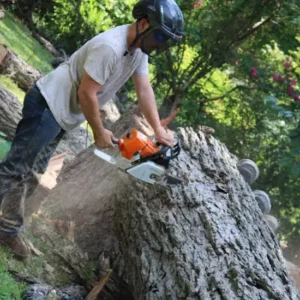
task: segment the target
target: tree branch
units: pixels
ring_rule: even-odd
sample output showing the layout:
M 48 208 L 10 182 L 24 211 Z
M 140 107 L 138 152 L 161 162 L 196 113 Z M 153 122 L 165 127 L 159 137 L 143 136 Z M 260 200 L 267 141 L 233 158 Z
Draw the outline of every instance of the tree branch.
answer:
M 166 52 L 167 61 L 168 63 L 168 67 L 172 77 L 171 76 L 172 87 L 174 91 L 174 93 L 177 89 L 176 82 L 176 73 L 173 65 L 173 61 L 171 55 L 170 50 L 169 48 Z
M 213 67 L 211 66 L 206 67 L 208 68 L 202 69 L 197 73 L 195 73 L 195 74 L 191 76 L 191 78 L 185 85 L 182 89 L 182 92 L 185 92 L 189 87 L 195 83 L 201 78 L 213 69 Z
M 257 88 L 255 87 L 239 86 L 237 86 L 235 87 L 226 93 L 224 95 L 211 98 L 204 98 L 196 100 L 196 102 L 201 103 L 211 102 L 214 101 L 219 100 L 227 96 L 236 90 L 245 89 L 251 90 L 255 90 Z
M 274 15 L 273 14 L 271 15 L 263 21 L 258 23 L 257 26 L 255 26 L 249 31 L 237 39 L 237 41 L 241 41 L 245 39 L 250 35 L 254 33 L 256 31 L 261 27 L 267 23 L 271 21 Z

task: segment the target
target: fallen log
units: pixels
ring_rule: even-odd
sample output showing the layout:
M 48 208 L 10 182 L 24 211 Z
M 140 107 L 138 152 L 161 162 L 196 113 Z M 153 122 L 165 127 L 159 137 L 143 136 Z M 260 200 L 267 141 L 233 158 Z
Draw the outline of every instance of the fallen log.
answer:
M 14 81 L 18 84 L 19 87 L 25 91 L 37 81 L 42 75 L 42 73 L 34 68 L 18 57 L 15 53 L 10 50 L 4 45 L 0 45 L 0 53 L 2 53 L 2 57 L 0 65 L 0 75 L 6 75 L 10 77 Z M 4 52 L 7 55 L 3 55 Z
M 6 14 L 2 11 L 0 11 L 0 20 L 4 19 L 5 15 Z
M 113 271 L 112 275 L 127 283 L 127 287 L 135 299 L 231 299 L 299 299 L 298 293 L 286 268 L 278 241 L 272 229 L 266 224 L 251 188 L 245 181 L 237 168 L 237 158 L 229 153 L 225 146 L 208 134 L 200 130 L 196 132 L 192 128 L 179 129 L 178 134 L 183 146 L 181 154 L 172 164 L 169 171 L 172 175 L 188 179 L 188 184 L 165 188 L 145 184 L 122 172 L 95 157 L 91 148 L 82 152 L 76 158 L 64 171 L 58 184 L 51 192 L 45 204 L 44 210 L 60 218 L 75 220 L 75 240 L 88 256 L 95 259 L 104 255 Z M 135 128 L 151 134 L 151 130 L 137 109 L 133 109 L 121 117 L 114 125 L 114 134 L 118 137 L 131 128 Z M 123 299 L 113 287 L 111 278 L 103 291 L 101 299 Z M 105 295 L 106 291 L 116 292 L 109 298 Z
M 37 33 L 35 32 L 33 32 L 32 35 L 38 42 L 50 52 L 53 56 L 58 57 L 63 55 L 63 53 L 61 53 L 55 48 L 53 44 Z
M 22 112 L 21 114 L 22 106 L 18 99 L 12 94 L 0 86 L 0 131 L 1 131 L 6 134 L 8 140 L 12 140 L 14 136 L 17 125 L 21 118 Z

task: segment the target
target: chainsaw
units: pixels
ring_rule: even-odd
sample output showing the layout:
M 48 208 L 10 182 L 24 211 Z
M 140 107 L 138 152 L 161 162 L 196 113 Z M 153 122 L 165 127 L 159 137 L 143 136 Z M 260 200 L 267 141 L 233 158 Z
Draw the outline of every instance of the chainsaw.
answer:
M 179 156 L 181 148 L 179 141 L 171 148 L 170 147 L 161 145 L 135 129 L 133 129 L 124 135 L 116 144 L 118 148 L 119 152 L 117 156 L 112 156 L 96 148 L 94 150 L 94 154 L 100 158 L 110 163 L 115 165 L 120 169 L 140 180 L 150 184 L 158 184 L 164 186 L 171 184 L 181 184 L 182 180 L 167 174 L 167 170 L 169 166 L 170 161 Z

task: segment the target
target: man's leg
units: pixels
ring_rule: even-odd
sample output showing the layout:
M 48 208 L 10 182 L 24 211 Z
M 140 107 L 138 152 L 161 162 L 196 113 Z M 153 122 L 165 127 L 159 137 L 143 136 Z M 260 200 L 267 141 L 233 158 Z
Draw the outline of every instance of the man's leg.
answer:
M 13 141 L 11 150 L 4 161 L 0 165 L 0 191 L 3 196 L 2 207 L 2 217 L 0 217 L 0 243 L 5 244 L 12 248 L 13 252 L 16 254 L 16 249 L 13 249 L 14 245 L 19 243 L 11 243 L 12 236 L 17 236 L 23 223 L 24 213 L 25 185 L 30 175 L 35 162 L 39 154 L 43 148 L 51 143 L 62 131 L 59 125 L 56 121 L 48 107 L 46 102 L 36 87 L 30 89 L 26 95 L 23 110 L 23 118 L 18 125 L 15 137 Z

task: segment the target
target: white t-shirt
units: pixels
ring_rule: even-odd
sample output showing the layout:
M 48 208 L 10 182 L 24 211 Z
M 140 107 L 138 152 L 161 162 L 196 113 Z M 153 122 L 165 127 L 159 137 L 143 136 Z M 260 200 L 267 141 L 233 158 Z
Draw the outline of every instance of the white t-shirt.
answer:
M 127 40 L 127 34 L 129 25 L 122 25 L 100 34 L 89 41 L 73 54 L 70 58 L 68 62 L 62 64 L 56 69 L 45 76 L 38 80 L 37 85 L 47 102 L 49 107 L 55 118 L 62 128 L 67 131 L 75 128 L 86 120 L 81 110 L 77 96 L 77 91 L 80 84 L 84 71 L 97 82 L 102 86 L 97 94 L 98 98 L 99 108 L 109 101 L 131 76 L 133 73 L 137 75 L 148 75 L 148 56 L 139 49 L 136 49 L 132 55 L 124 56 L 124 52 L 128 49 Z

